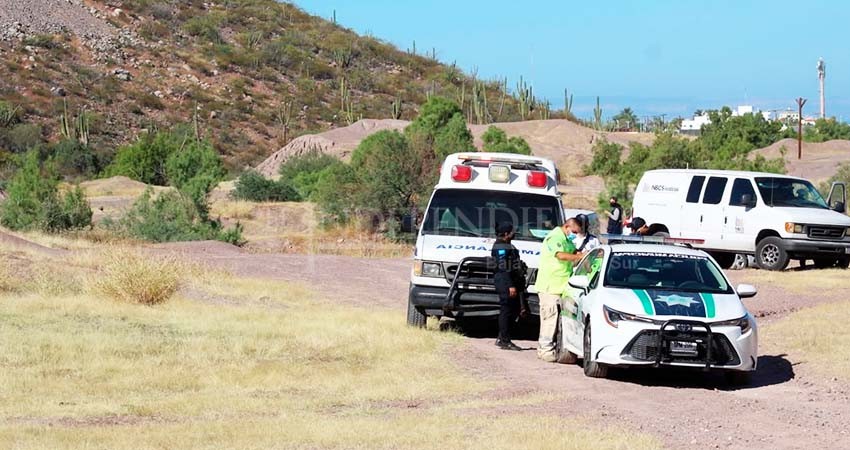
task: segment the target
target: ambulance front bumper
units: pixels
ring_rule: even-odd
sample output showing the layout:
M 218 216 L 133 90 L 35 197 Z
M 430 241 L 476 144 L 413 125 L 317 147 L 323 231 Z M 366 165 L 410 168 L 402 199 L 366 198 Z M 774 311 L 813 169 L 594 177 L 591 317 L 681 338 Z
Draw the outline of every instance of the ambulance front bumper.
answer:
M 494 316 L 499 314 L 499 298 L 493 289 L 461 289 L 456 292 L 455 297 L 454 307 L 448 310 L 450 303 L 448 298 L 449 288 L 428 286 L 410 285 L 409 298 L 412 304 L 429 315 L 439 315 L 450 314 L 456 316 Z M 529 293 L 527 297 L 531 314 L 538 315 L 539 300 L 537 294 Z

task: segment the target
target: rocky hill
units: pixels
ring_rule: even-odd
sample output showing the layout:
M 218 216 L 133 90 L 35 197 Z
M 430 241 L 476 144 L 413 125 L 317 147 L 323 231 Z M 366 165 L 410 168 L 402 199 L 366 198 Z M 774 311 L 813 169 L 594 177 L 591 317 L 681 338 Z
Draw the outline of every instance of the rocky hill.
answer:
M 472 120 L 473 78 L 452 65 L 443 64 L 431 56 L 400 50 L 371 36 L 361 36 L 337 24 L 310 15 L 291 4 L 267 0 L 202 1 L 198 0 L 0 0 L 0 102 L 21 112 L 22 120 L 13 134 L 18 145 L 0 151 L 18 151 L 29 145 L 60 140 L 62 117 L 70 124 L 83 124 L 87 143 L 106 161 L 118 146 L 133 140 L 141 130 L 186 123 L 214 141 L 231 168 L 238 169 L 258 163 L 297 136 L 349 125 L 361 119 L 411 119 L 428 95 L 436 94 L 462 100 Z M 487 121 L 519 120 L 518 105 L 501 82 L 487 82 L 482 85 L 489 106 Z
M 816 182 L 822 182 L 833 176 L 840 164 L 850 162 L 850 141 L 844 140 L 835 140 L 819 143 L 803 142 L 802 149 L 802 159 L 797 159 L 798 142 L 794 139 L 784 139 L 756 152 L 768 158 L 778 158 L 784 148 L 787 174 L 803 177 Z

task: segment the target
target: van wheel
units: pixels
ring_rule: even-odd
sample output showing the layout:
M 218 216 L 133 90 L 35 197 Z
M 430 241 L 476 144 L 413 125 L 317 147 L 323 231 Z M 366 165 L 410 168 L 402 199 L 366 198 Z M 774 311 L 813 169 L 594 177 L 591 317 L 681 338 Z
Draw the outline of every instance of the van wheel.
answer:
M 784 270 L 788 265 L 789 261 L 789 257 L 785 249 L 782 239 L 777 237 L 767 237 L 758 242 L 756 249 L 756 261 L 759 267 L 766 270 L 779 271 Z
M 556 354 L 556 362 L 560 364 L 575 364 L 579 358 L 574 354 L 565 348 L 563 341 L 563 327 L 561 319 L 559 317 L 555 338 L 556 346 L 555 350 Z
M 410 298 L 408 302 L 407 319 L 407 324 L 414 327 L 419 328 L 425 328 L 427 321 L 427 316 L 412 304 L 412 300 Z
M 598 378 L 604 378 L 607 376 L 608 368 L 595 362 L 591 361 L 591 326 L 589 320 L 585 327 L 583 342 L 583 369 L 584 373 L 587 377 Z
M 736 254 L 732 253 L 718 252 L 709 253 L 715 260 L 722 269 L 727 270 L 731 268 L 735 264 L 736 260 Z
M 850 256 L 846 256 L 839 259 L 837 263 L 837 267 L 842 269 L 846 269 L 850 268 Z

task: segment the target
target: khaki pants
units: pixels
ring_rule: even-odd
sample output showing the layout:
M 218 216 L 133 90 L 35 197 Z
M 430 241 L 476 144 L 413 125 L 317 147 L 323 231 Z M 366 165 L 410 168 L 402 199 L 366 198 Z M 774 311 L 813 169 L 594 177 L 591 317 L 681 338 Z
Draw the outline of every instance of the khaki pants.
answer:
M 557 327 L 559 296 L 545 293 L 538 293 L 539 301 L 540 332 L 539 339 L 538 357 L 544 361 L 553 362 L 556 360 L 555 346 L 555 336 Z

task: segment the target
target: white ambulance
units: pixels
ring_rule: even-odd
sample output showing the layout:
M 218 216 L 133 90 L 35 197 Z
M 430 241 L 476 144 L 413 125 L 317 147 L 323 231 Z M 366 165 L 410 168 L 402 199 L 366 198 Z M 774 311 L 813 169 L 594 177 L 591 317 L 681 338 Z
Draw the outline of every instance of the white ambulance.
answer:
M 813 260 L 817 267 L 847 267 L 850 262 L 850 218 L 845 213 L 846 195 L 844 183 L 834 183 L 826 201 L 810 181 L 800 178 L 778 174 L 735 171 L 674 169 L 649 171 L 644 174 L 636 188 L 633 204 L 633 216 L 643 218 L 650 227 L 650 234 L 705 240 L 700 247 L 708 251 L 723 268 L 729 268 L 734 263 L 736 254 L 753 255 L 758 266 L 770 270 L 781 270 L 788 266 L 789 260 Z
M 451 317 L 497 315 L 499 308 L 498 299 L 493 286 L 493 271 L 487 260 L 495 240 L 495 224 L 507 221 L 513 223 L 516 234 L 513 241 L 528 269 L 526 278 L 530 287 L 534 284 L 542 240 L 552 228 L 564 224 L 565 218 L 558 187 L 558 173 L 553 161 L 531 156 L 495 153 L 461 153 L 448 155 L 441 168 L 440 177 L 418 230 L 411 276 L 407 320 L 409 325 L 423 327 L 428 316 Z M 527 299 L 533 314 L 537 311 L 538 298 L 531 288 Z

